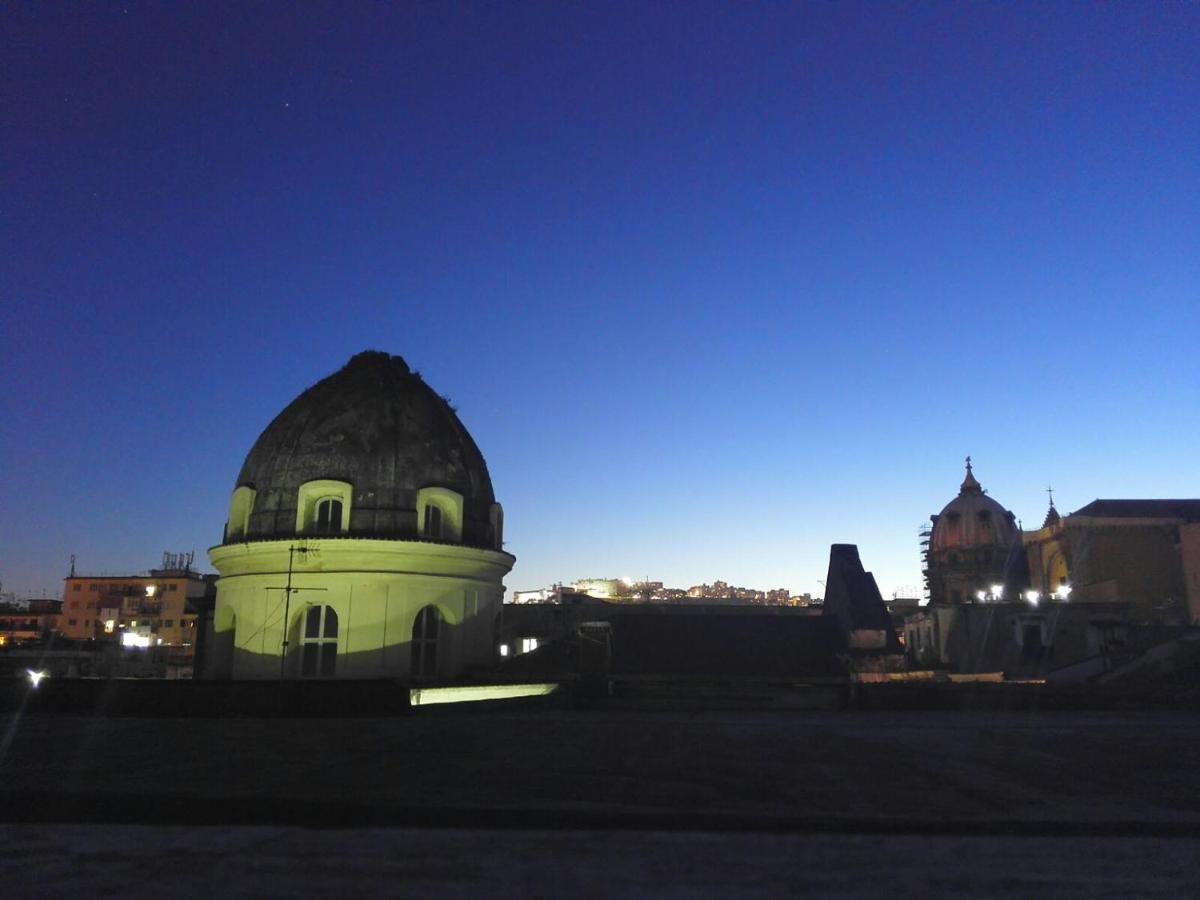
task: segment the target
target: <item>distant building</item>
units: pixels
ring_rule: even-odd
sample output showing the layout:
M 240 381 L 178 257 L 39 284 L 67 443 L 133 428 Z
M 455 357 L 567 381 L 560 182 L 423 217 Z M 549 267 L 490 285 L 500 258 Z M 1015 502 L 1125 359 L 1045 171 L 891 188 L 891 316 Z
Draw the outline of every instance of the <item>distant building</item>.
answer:
M 153 569 L 147 574 L 90 576 L 68 576 L 64 581 L 64 594 L 57 629 L 62 636 L 70 639 L 107 641 L 134 648 L 161 646 L 178 648 L 182 656 L 191 656 L 197 641 L 197 621 L 204 599 L 212 595 L 212 579 L 185 567 Z
M 979 600 L 1018 596 L 1028 583 L 1028 574 L 1020 532 L 1014 515 L 986 493 L 975 477 L 968 456 L 965 476 L 958 495 L 945 505 L 940 513 L 932 516 L 925 561 L 925 575 L 931 604 L 963 604 Z
M 599 599 L 620 602 L 686 603 L 703 602 L 726 605 L 747 604 L 772 605 L 811 605 L 812 599 L 808 594 L 793 598 L 788 589 L 780 588 L 768 591 L 734 586 L 720 580 L 683 589 L 665 587 L 662 581 L 588 578 L 574 582 L 570 590 Z M 512 602 L 551 602 L 551 597 L 544 591 L 526 591 L 514 593 Z
M 599 599 L 612 599 L 631 598 L 633 591 L 633 581 L 626 579 L 602 578 L 587 578 L 578 580 L 571 587 L 576 592 L 586 594 Z
M 500 651 L 506 674 L 523 677 L 563 675 L 573 671 L 597 635 L 603 634 L 613 676 L 681 678 L 792 678 L 843 675 L 850 665 L 867 665 L 878 657 L 898 658 L 899 644 L 888 612 L 869 573 L 864 571 L 854 545 L 832 546 L 827 594 L 824 606 L 766 605 L 732 598 L 729 586 L 722 582 L 702 588 L 722 592 L 721 600 L 692 595 L 673 602 L 614 602 L 564 591 L 561 603 L 510 605 L 505 608 L 500 633 Z
M 914 669 L 943 668 L 960 674 L 1002 673 L 1009 678 L 1042 678 L 1093 661 L 1092 675 L 1108 670 L 1109 660 L 1126 647 L 1131 639 L 1127 605 L 1118 603 L 1000 601 L 987 603 L 926 606 L 905 618 L 905 651 Z
M 968 459 L 967 476 L 957 497 L 933 518 L 925 557 L 930 603 L 905 615 L 903 629 L 909 664 L 918 668 L 944 668 L 961 673 L 1003 672 L 1006 677 L 1064 678 L 1097 676 L 1162 642 L 1176 641 L 1187 624 L 1200 622 L 1200 500 L 1098 500 L 1063 518 L 1051 504 L 1041 528 L 1021 534 L 1011 513 L 986 496 L 974 477 Z
M 43 641 L 55 631 L 62 607 L 62 601 L 51 599 L 29 599 L 10 603 L 0 604 L 0 647 L 14 647 Z
M 1046 597 L 1069 587 L 1071 601 L 1121 602 L 1128 605 L 1129 614 L 1134 620 L 1167 624 L 1200 624 L 1200 499 L 1099 499 L 1062 518 L 1052 504 L 1040 529 L 1025 533 L 1024 542 L 1033 588 Z
M 558 588 L 544 588 L 544 589 L 521 591 L 513 591 L 511 602 L 516 604 L 539 603 L 547 603 L 556 602 L 560 591 Z

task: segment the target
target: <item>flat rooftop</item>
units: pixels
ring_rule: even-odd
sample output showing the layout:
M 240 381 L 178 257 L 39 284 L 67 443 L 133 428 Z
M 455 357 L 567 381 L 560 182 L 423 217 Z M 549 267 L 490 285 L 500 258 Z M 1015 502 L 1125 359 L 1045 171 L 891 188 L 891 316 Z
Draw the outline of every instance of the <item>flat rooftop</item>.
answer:
M 6 851 L 0 870 L 15 893 L 105 892 L 156 874 L 195 894 L 216 889 L 334 894 L 387 892 L 402 880 L 409 894 L 481 893 L 626 895 L 814 892 L 827 897 L 877 893 L 882 882 L 900 896 L 967 890 L 995 895 L 1197 895 L 1200 885 L 1194 847 L 1200 832 L 1200 722 L 1189 712 L 647 712 L 497 707 L 487 709 L 423 708 L 395 718 L 257 719 L 101 718 L 44 714 L 4 719 L 9 743 L 1 763 L 0 832 Z

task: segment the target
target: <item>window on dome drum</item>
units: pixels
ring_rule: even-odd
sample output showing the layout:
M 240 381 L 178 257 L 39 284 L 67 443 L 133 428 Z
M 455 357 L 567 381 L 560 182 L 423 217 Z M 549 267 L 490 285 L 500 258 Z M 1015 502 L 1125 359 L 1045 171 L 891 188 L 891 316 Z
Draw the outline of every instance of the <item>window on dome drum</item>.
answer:
M 440 539 L 442 536 L 442 511 L 438 506 L 431 504 L 425 505 L 424 522 L 424 535 L 431 538 Z
M 412 633 L 410 670 L 412 675 L 419 678 L 435 678 L 438 670 L 438 643 L 441 618 L 437 608 L 428 605 L 419 612 L 414 623 Z
M 305 614 L 302 642 L 301 677 L 310 678 L 326 678 L 333 677 L 335 670 L 338 634 L 338 617 L 334 608 L 324 605 L 309 607 Z
M 313 530 L 318 533 L 335 533 L 341 531 L 343 506 L 340 499 L 327 498 L 318 502 L 313 526 Z

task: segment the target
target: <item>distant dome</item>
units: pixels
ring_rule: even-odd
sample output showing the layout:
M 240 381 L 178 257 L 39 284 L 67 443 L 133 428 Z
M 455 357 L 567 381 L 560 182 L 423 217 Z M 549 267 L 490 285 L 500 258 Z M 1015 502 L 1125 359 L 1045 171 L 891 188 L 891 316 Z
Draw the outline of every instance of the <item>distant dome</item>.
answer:
M 428 488 L 448 489 L 462 496 L 462 544 L 493 546 L 493 489 L 484 457 L 450 405 L 413 372 L 401 357 L 369 350 L 354 356 L 344 367 L 302 393 L 265 428 L 245 459 L 235 486 L 253 489 L 255 497 L 242 540 L 279 537 L 295 533 L 298 498 L 302 485 L 324 479 L 347 483 L 352 491 L 347 536 L 384 537 L 414 537 L 418 491 Z
M 1019 537 L 1014 515 L 986 494 L 975 477 L 968 457 L 965 477 L 957 497 L 950 501 L 934 519 L 929 550 L 936 552 L 998 546 L 1008 549 Z

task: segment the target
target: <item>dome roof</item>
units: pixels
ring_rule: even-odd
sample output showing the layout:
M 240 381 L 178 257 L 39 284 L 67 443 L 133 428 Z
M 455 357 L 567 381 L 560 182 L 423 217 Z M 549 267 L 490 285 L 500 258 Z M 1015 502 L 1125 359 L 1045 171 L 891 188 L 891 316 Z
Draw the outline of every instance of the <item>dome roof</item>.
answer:
M 933 529 L 930 538 L 930 550 L 934 552 L 955 549 L 995 546 L 1009 548 L 1019 537 L 1014 515 L 986 494 L 975 477 L 968 456 L 965 477 L 957 497 L 950 501 L 937 516 L 933 516 Z
M 303 392 L 266 427 L 249 452 L 238 476 L 237 486 L 254 488 L 255 500 L 245 528 L 248 539 L 295 534 L 299 490 L 304 483 L 326 479 L 350 484 L 352 492 L 349 535 L 411 537 L 415 531 L 417 491 L 434 486 L 451 490 L 463 496 L 463 543 L 489 546 L 488 526 L 494 495 L 485 460 L 455 411 L 397 356 L 369 350 L 354 356 L 343 368 Z

